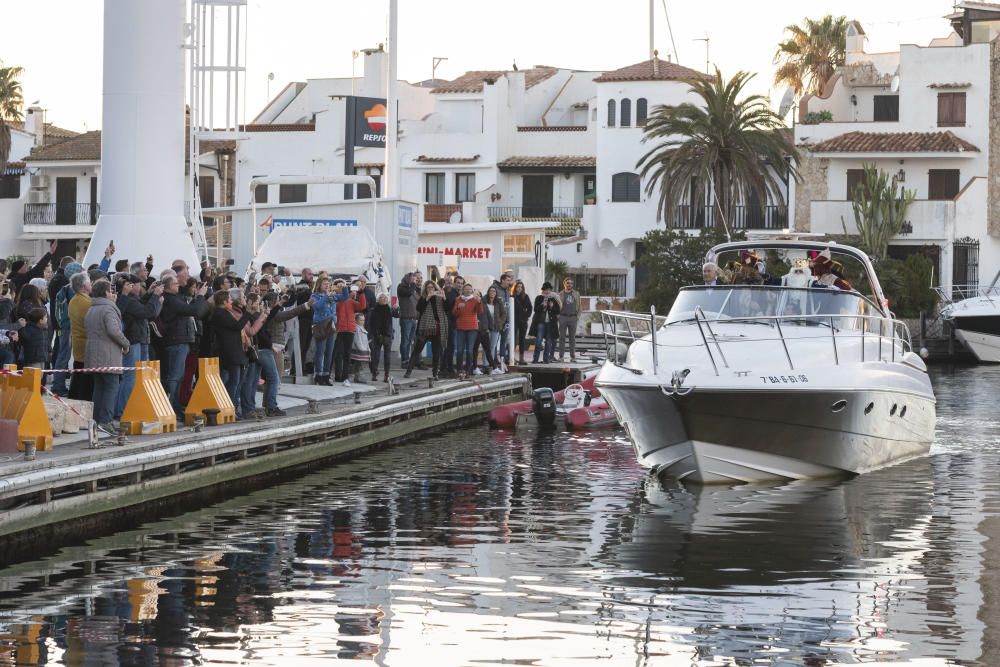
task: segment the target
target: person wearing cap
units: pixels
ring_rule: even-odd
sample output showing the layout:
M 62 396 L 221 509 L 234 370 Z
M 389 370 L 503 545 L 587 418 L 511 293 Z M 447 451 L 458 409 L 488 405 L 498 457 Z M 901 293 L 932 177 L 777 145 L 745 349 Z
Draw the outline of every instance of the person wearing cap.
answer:
M 547 281 L 542 284 L 540 295 L 536 296 L 533 309 L 532 329 L 535 333 L 536 340 L 533 355 L 532 363 L 539 363 L 540 354 L 544 363 L 551 363 L 553 358 L 556 337 L 558 336 L 558 319 L 560 311 L 559 299 L 552 292 L 552 284 Z
M 145 292 L 142 279 L 132 274 L 124 274 L 119 282 L 120 286 L 116 304 L 123 320 L 123 331 L 130 344 L 129 350 L 123 357 L 122 366 L 133 367 L 140 361 L 149 361 L 149 324 L 159 316 L 162 308 L 163 285 L 156 285 L 150 292 Z M 125 371 L 122 376 L 115 403 L 114 413 L 115 419 L 120 419 L 135 384 L 135 371 Z

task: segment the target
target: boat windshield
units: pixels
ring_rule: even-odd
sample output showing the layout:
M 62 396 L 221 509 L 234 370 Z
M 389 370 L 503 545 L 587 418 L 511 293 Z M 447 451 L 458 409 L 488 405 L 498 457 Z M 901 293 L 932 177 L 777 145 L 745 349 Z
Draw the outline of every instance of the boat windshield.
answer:
M 872 303 L 856 292 L 827 288 L 794 288 L 770 286 L 740 286 L 721 285 L 717 286 L 697 286 L 682 288 L 667 317 L 667 324 L 692 321 L 699 307 L 707 320 L 712 321 L 786 316 L 793 319 L 785 320 L 791 324 L 823 324 L 825 316 L 869 316 L 876 317 L 881 315 Z M 802 320 L 795 320 L 795 316 L 803 316 Z M 767 324 L 767 320 L 758 320 L 763 324 Z M 837 326 L 845 326 L 840 321 Z

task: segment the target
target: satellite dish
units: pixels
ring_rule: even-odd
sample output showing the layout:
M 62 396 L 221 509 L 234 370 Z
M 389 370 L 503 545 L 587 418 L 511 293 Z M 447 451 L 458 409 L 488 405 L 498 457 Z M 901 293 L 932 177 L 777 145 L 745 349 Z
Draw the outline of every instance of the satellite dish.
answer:
M 899 74 L 895 74 L 892 78 L 890 84 L 890 88 L 891 92 L 896 93 L 898 92 L 900 84 L 900 78 Z
M 459 211 L 454 211 L 449 217 L 448 224 L 459 224 L 462 220 L 462 213 Z
M 778 116 L 783 119 L 788 113 L 794 102 L 794 90 L 789 86 L 785 91 L 779 105 Z

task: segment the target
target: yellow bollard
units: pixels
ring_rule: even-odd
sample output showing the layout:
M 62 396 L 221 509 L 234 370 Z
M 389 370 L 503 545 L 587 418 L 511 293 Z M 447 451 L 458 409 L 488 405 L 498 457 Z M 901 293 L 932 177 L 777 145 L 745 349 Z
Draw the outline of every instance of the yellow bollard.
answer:
M 5 374 L 0 375 L 0 417 L 5 419 L 12 418 L 7 415 L 14 387 L 12 381 L 16 376 Z M 4 365 L 2 370 L 11 371 L 17 371 L 17 365 Z
M 205 409 L 219 409 L 218 425 L 235 422 L 235 408 L 221 379 L 219 358 L 198 358 L 198 380 L 196 384 L 184 413 L 186 425 L 193 425 L 194 417 L 202 415 Z
M 177 425 L 177 418 L 160 381 L 160 361 L 137 362 L 136 380 L 120 422 L 130 435 L 175 432 Z M 144 422 L 147 426 L 144 431 Z
M 47 451 L 53 447 L 53 433 L 44 405 L 41 394 L 42 370 L 35 368 L 24 368 L 21 376 L 8 376 L 8 400 L 4 407 L 4 417 L 18 421 L 18 448 L 23 452 L 25 440 L 35 440 L 37 451 Z

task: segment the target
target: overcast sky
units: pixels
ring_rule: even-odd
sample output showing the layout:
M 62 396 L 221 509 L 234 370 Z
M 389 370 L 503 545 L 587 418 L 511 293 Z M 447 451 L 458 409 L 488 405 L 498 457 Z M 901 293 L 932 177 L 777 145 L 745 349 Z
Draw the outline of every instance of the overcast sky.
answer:
M 399 77 L 412 81 L 430 78 L 432 56 L 448 57 L 438 70 L 438 77 L 452 78 L 469 69 L 508 69 L 515 60 L 521 69 L 539 64 L 589 70 L 615 69 L 648 58 L 648 0 L 398 0 L 400 17 Z M 772 58 L 785 26 L 808 16 L 817 18 L 836 6 L 836 12 L 861 21 L 869 37 L 868 51 L 896 50 L 899 43 L 926 44 L 931 38 L 948 34 L 950 28 L 941 17 L 953 8 L 950 2 L 938 0 L 842 0 L 838 3 L 816 0 L 749 2 L 742 0 L 666 0 L 680 63 L 700 70 L 705 68 L 705 42 L 696 39 L 710 37 L 710 60 L 727 74 L 741 68 L 756 72 L 755 90 L 780 99 L 782 90 L 770 91 L 773 72 Z M 98 129 L 101 123 L 102 0 L 3 0 L 4 20 L 0 22 L 0 59 L 7 65 L 21 65 L 26 69 L 22 80 L 26 104 L 39 100 L 53 123 L 73 130 Z M 269 89 L 272 95 L 290 81 L 352 75 L 352 50 L 375 46 L 386 39 L 386 0 L 249 0 L 247 98 L 246 117 L 252 119 L 267 100 L 268 73 L 275 73 Z M 661 0 L 655 0 L 656 44 L 662 56 L 673 51 Z

